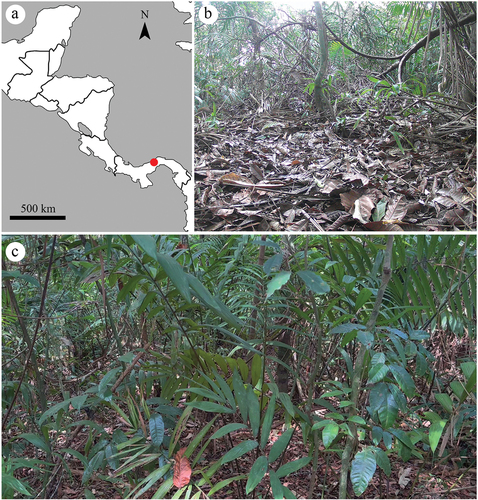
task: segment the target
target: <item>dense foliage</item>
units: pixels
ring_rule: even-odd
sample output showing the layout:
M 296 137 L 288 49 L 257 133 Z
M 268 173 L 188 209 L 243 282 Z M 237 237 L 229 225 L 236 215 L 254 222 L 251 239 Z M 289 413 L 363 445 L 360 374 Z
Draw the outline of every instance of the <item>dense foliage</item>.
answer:
M 399 481 L 409 496 L 423 497 L 430 484 L 418 474 L 411 483 L 396 464 L 415 463 L 433 477 L 436 463 L 466 478 L 476 459 L 476 236 L 341 237 L 335 236 L 123 236 L 45 236 L 3 237 L 4 248 L 11 240 L 21 242 L 26 248 L 26 258 L 18 264 L 3 260 L 3 392 L 3 497 L 141 497 L 258 497 L 337 496 L 334 461 L 342 462 L 341 489 L 349 478 L 355 495 L 367 494 L 372 483 L 382 496 L 397 496 L 380 472 Z M 293 482 L 304 471 L 308 471 L 303 480 Z M 452 492 L 455 480 L 444 487 Z
M 342 113 L 346 112 L 350 98 L 356 92 L 372 103 L 403 91 L 419 97 L 449 94 L 466 102 L 476 102 L 476 8 L 472 2 L 439 2 L 435 4 L 423 2 L 387 2 L 382 4 L 365 2 L 334 2 L 322 5 L 326 32 L 326 56 L 328 63 L 323 74 L 319 71 L 324 54 L 321 50 L 315 11 L 297 11 L 291 7 L 269 2 L 211 2 L 219 10 L 219 19 L 212 26 L 197 22 L 195 44 L 195 109 L 204 108 L 214 118 L 220 109 L 293 107 L 298 111 L 308 111 L 315 85 L 324 86 L 327 96 Z M 320 82 L 315 78 L 319 72 Z M 196 10 L 202 7 L 198 2 Z M 457 25 L 463 19 L 467 22 Z

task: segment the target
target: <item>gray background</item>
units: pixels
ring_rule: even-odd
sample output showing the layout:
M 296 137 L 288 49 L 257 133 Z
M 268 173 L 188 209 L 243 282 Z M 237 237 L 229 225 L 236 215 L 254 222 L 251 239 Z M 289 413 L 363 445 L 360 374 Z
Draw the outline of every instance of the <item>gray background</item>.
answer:
M 190 14 L 177 12 L 171 2 L 82 2 L 72 3 L 17 2 L 26 10 L 26 19 L 16 27 L 5 20 L 5 11 L 11 3 L 2 4 L 3 42 L 24 37 L 31 33 L 38 12 L 44 8 L 66 5 L 78 5 L 82 11 L 71 27 L 72 33 L 56 76 L 103 76 L 115 84 L 105 135 L 114 151 L 126 161 L 137 166 L 156 156 L 174 159 L 191 173 L 192 167 L 192 54 L 175 46 L 176 41 L 192 41 L 192 26 L 183 24 Z M 92 155 L 88 156 L 79 151 L 79 135 L 57 114 L 21 101 L 12 101 L 2 93 L 2 147 L 3 213 L 2 230 L 8 232 L 181 232 L 185 225 L 186 197 L 173 181 L 171 170 L 160 166 L 149 176 L 154 185 L 142 190 L 129 176 L 113 174 L 104 170 L 105 163 Z M 9 215 L 20 215 L 23 203 L 56 206 L 56 214 L 67 215 L 67 221 L 9 221 Z M 144 21 L 152 39 L 139 38 Z M 141 19 L 141 10 L 149 10 L 149 18 Z

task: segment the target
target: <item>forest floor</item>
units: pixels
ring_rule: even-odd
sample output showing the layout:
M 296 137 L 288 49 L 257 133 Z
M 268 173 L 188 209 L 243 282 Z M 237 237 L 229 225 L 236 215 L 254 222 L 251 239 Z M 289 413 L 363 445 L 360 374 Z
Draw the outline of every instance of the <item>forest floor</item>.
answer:
M 427 499 L 446 498 L 450 499 L 467 498 L 476 498 L 476 468 L 467 467 L 471 455 L 462 462 L 459 456 L 424 462 L 413 456 L 407 463 L 391 455 L 392 471 L 389 478 L 382 472 L 375 474 L 362 498 L 416 498 Z M 312 498 L 338 498 L 338 492 L 341 464 L 338 454 L 325 449 L 321 443 L 319 455 L 318 474 Z M 52 484 L 57 486 L 48 498 L 85 498 L 85 487 L 82 483 L 84 466 L 73 456 L 68 460 L 71 476 L 62 472 L 60 476 L 53 479 Z M 227 451 L 241 442 L 253 438 L 246 429 L 233 432 L 229 443 L 224 439 L 217 440 L 217 445 L 210 444 L 195 469 L 206 469 L 224 456 Z M 214 476 L 214 484 L 247 473 L 251 468 L 256 458 L 253 451 L 221 467 Z M 296 498 L 310 498 L 309 488 L 313 465 L 310 464 L 282 480 L 283 484 L 295 494 Z M 115 480 L 117 486 L 105 480 L 104 474 L 96 474 L 89 480 L 87 488 L 98 498 L 125 498 L 118 492 L 127 485 L 122 481 Z M 281 464 L 307 456 L 307 449 L 304 445 L 300 428 L 296 428 Z M 235 481 L 214 494 L 211 498 L 246 498 L 244 490 L 246 479 L 241 482 Z M 105 428 L 128 430 L 114 412 L 110 412 L 111 420 L 105 411 L 94 419 Z M 198 434 L 204 424 L 203 418 L 189 421 L 181 443 L 187 446 L 187 438 L 192 438 Z M 273 498 L 266 475 L 264 480 L 256 487 L 254 498 Z M 83 449 L 89 438 L 89 432 L 86 427 L 76 437 L 71 445 L 72 449 Z M 273 443 L 280 436 L 283 419 L 280 415 L 273 427 L 266 450 L 269 450 Z M 24 469 L 25 476 L 17 476 L 29 482 L 31 487 L 40 492 L 42 486 L 39 481 L 31 481 L 29 469 Z M 152 498 L 160 484 L 156 484 L 138 498 Z M 193 470 L 192 483 L 199 481 L 202 477 L 199 472 Z M 31 444 L 25 451 L 25 457 L 36 454 Z M 347 498 L 356 498 L 350 485 Z M 201 488 L 206 495 L 210 488 L 206 485 Z M 220 425 L 231 422 L 220 421 Z M 143 473 L 138 479 L 142 479 Z
M 476 230 L 476 109 L 464 111 L 453 105 L 439 105 L 424 98 L 415 97 L 406 101 L 389 99 L 383 109 L 379 110 L 357 100 L 351 102 L 346 117 L 332 123 L 320 121 L 315 115 L 306 117 L 287 109 L 258 112 L 241 110 L 238 114 L 219 113 L 215 116 L 196 116 L 195 133 L 195 226 L 198 231 L 428 231 Z M 424 110 L 404 117 L 406 109 L 413 107 Z

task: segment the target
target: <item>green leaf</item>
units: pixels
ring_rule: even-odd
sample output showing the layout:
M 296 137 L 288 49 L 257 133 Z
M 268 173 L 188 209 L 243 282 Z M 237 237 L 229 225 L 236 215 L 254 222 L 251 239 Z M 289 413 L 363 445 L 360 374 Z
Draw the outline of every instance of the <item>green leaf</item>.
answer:
M 268 468 L 268 461 L 266 456 L 259 456 L 256 460 L 252 466 L 250 471 L 248 480 L 246 484 L 246 492 L 247 496 L 251 491 L 252 492 L 262 479 L 266 473 Z
M 79 410 L 83 407 L 85 402 L 86 402 L 88 395 L 84 394 L 85 395 L 78 396 L 71 398 L 71 404 L 74 409 Z
M 178 392 L 182 393 L 186 391 L 189 392 L 205 397 L 209 399 L 212 399 L 221 403 L 225 403 L 226 401 L 222 394 L 217 394 L 217 393 L 205 388 L 195 387 L 192 387 L 184 389 L 182 388 L 174 392 Z
M 392 434 L 402 443 L 408 448 L 413 451 L 414 447 L 414 446 L 408 435 L 404 431 L 397 429 L 390 428 L 389 431 Z
M 222 465 L 236 459 L 254 449 L 259 445 L 257 441 L 253 440 L 248 440 L 243 442 L 242 442 L 237 445 L 226 453 L 222 458 L 220 462 Z
M 365 346 L 367 349 L 371 349 L 373 347 L 374 343 L 374 336 L 371 332 L 365 331 L 359 331 L 357 334 L 357 338 L 361 344 Z
M 412 399 L 415 393 L 415 385 L 413 380 L 409 374 L 402 366 L 396 365 L 390 365 L 389 367 L 391 371 L 405 395 Z
M 84 471 L 82 479 L 82 485 L 86 484 L 90 478 L 93 473 L 102 466 L 105 456 L 105 452 L 102 450 L 95 455 L 90 461 Z
M 309 463 L 312 457 L 304 457 L 287 463 L 282 466 L 276 471 L 277 477 L 281 478 L 295 472 Z
M 374 384 L 383 380 L 387 374 L 389 370 L 387 366 L 384 364 L 379 363 L 373 366 L 372 366 L 370 370 L 369 369 L 368 380 L 367 384 Z
M 198 299 L 207 307 L 212 310 L 233 327 L 239 329 L 243 327 L 242 321 L 237 318 L 223 303 L 215 299 L 203 284 L 194 276 L 187 274 L 187 278 L 190 287 L 194 292 Z
M 295 430 L 291 427 L 284 432 L 273 444 L 269 453 L 269 462 L 271 463 L 281 456 L 284 451 L 287 447 L 294 431 Z
M 382 438 L 383 434 L 383 430 L 382 428 L 377 426 L 373 426 L 372 431 L 372 439 L 374 444 L 377 445 L 379 444 Z
M 372 290 L 368 288 L 362 288 L 362 289 L 359 293 L 355 302 L 355 312 L 356 312 L 368 301 L 372 294 Z M 382 219 L 377 219 L 380 220 Z
M 304 282 L 308 289 L 312 292 L 319 295 L 327 293 L 330 291 L 330 287 L 320 276 L 315 273 L 311 271 L 306 270 L 304 271 L 299 271 L 297 274 Z
M 429 432 L 429 439 L 430 447 L 433 453 L 435 452 L 444 429 L 447 422 L 447 420 L 440 420 L 430 425 Z
M 232 378 L 233 382 L 233 387 L 235 395 L 235 399 L 240 411 L 243 421 L 247 423 L 248 413 L 248 407 L 246 399 L 246 389 L 243 381 L 237 370 L 234 370 Z
M 280 267 L 283 259 L 283 254 L 281 253 L 276 253 L 264 263 L 263 268 L 266 275 L 268 276 L 272 273 L 270 272 L 279 271 Z
M 111 382 L 116 378 L 117 373 L 121 371 L 121 368 L 115 368 L 106 373 L 101 380 L 98 386 L 98 395 L 103 398 L 104 398 L 107 391 L 108 385 Z
M 210 439 L 216 439 L 220 438 L 229 433 L 239 429 L 247 428 L 248 427 L 244 424 L 238 423 L 229 423 L 231 424 L 227 424 L 219 429 L 212 435 Z
M 61 409 L 65 410 L 68 408 L 72 398 L 68 399 L 56 404 L 47 410 L 40 418 L 38 422 L 40 426 L 45 420 L 51 416 L 56 415 Z
M 435 393 L 434 395 L 436 400 L 440 403 L 447 413 L 451 414 L 453 411 L 453 402 L 449 395 L 445 393 Z
M 374 452 L 377 464 L 384 472 L 388 477 L 390 477 L 391 471 L 391 467 L 390 460 L 387 454 L 380 448 L 376 448 L 373 450 Z
M 14 492 L 20 493 L 27 497 L 33 496 L 33 490 L 30 489 L 30 486 L 17 479 L 13 476 L 6 473 L 2 473 L 2 498 L 13 498 Z M 9 493 L 9 489 L 14 490 L 10 492 Z
M 281 401 L 284 407 L 291 417 L 294 418 L 295 414 L 296 413 L 295 408 L 291 401 L 289 394 L 281 392 L 279 394 L 279 398 Z
M 185 273 L 181 266 L 175 259 L 168 255 L 158 253 L 156 249 L 156 244 L 153 237 L 146 235 L 132 235 L 132 237 L 137 244 L 155 261 L 159 263 L 178 291 L 189 305 L 191 302 L 191 295 L 187 277 L 189 276 Z
M 370 390 L 370 406 L 373 413 L 377 412 L 381 423 L 384 428 L 392 427 L 398 415 L 398 406 L 393 396 L 385 383 L 378 383 Z
M 218 413 L 235 413 L 235 409 L 229 408 L 216 403 L 205 401 L 193 401 L 184 404 L 207 412 Z
M 157 446 L 161 446 L 163 442 L 164 434 L 164 422 L 161 414 L 157 413 L 153 413 L 149 421 L 149 426 L 151 438 L 153 445 Z
M 214 368 L 213 372 L 215 379 L 217 383 L 220 387 L 227 400 L 228 404 L 232 407 L 230 408 L 236 408 L 236 405 L 234 397 L 232 392 L 228 384 L 220 374 Z M 223 372 L 227 373 L 227 365 Z
M 366 489 L 376 470 L 376 461 L 373 451 L 366 449 L 356 454 L 352 462 L 350 477 L 353 487 L 355 495 L 358 496 L 362 495 Z
M 336 422 L 331 422 L 325 426 L 322 432 L 322 435 L 323 441 L 325 448 L 327 448 L 332 444 L 333 440 L 337 437 L 339 430 L 339 426 Z
M 17 439 L 23 438 L 24 439 L 43 451 L 48 453 L 51 451 L 49 443 L 47 443 L 43 437 L 36 434 L 30 433 L 25 433 L 17 436 Z
M 267 444 L 269 437 L 274 416 L 275 410 L 276 395 L 273 395 L 270 400 L 264 417 L 261 431 L 261 435 L 260 448 L 263 450 Z
M 14 279 L 22 279 L 28 282 L 38 288 L 40 288 L 40 284 L 36 278 L 27 274 L 23 274 L 22 275 L 20 271 L 3 271 L 2 274 L 2 279 L 9 279 L 7 278 Z
M 251 368 L 251 379 L 253 387 L 256 387 L 258 383 L 262 376 L 262 363 L 263 357 L 257 354 L 254 354 L 252 361 Z
M 248 410 L 250 423 L 253 437 L 257 437 L 260 425 L 260 416 L 261 418 L 260 407 L 258 397 L 254 392 L 253 388 L 249 385 L 247 389 L 246 400 L 249 408 Z
M 269 472 L 270 486 L 271 484 L 273 498 L 276 499 L 282 499 L 284 498 L 284 494 L 282 484 L 277 476 L 277 474 L 271 469 Z
M 274 293 L 274 292 L 278 290 L 288 282 L 290 278 L 291 274 L 291 272 L 279 272 L 267 285 L 267 298 L 271 297 Z

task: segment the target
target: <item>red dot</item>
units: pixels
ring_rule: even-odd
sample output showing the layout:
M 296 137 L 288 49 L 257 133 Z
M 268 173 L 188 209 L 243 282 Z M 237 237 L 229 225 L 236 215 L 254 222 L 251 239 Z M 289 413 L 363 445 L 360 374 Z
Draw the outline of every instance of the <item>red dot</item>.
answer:
M 151 166 L 155 166 L 154 167 L 158 165 L 159 162 L 158 161 L 156 158 L 152 158 L 150 161 Z

